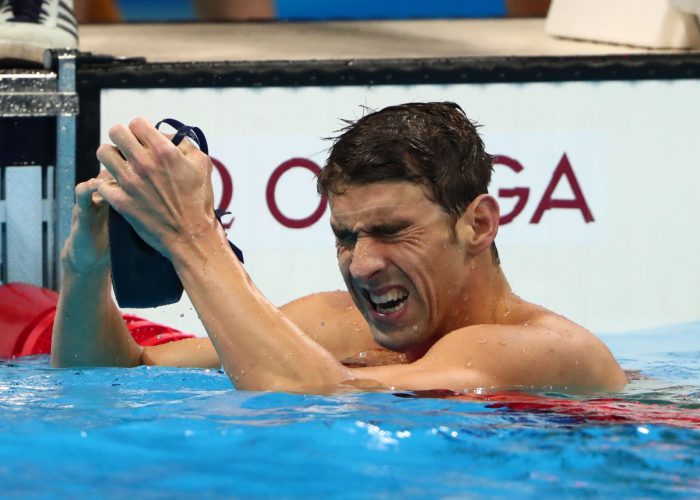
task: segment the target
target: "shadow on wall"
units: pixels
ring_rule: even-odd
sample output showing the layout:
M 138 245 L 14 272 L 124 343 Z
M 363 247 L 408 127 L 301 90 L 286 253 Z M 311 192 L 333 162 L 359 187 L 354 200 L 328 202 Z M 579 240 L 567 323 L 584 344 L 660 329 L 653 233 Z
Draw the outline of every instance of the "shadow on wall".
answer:
M 186 21 L 196 20 L 211 21 L 272 20 L 292 21 L 315 20 L 405 19 L 412 18 L 453 18 L 522 17 L 527 16 L 542 17 L 546 15 L 550 0 L 480 0 L 476 2 L 460 0 L 434 0 L 428 3 L 424 0 L 398 0 L 379 2 L 375 0 L 338 0 L 332 1 L 306 0 L 242 0 L 223 2 L 214 0 L 75 0 L 75 10 L 81 23 L 93 22 Z

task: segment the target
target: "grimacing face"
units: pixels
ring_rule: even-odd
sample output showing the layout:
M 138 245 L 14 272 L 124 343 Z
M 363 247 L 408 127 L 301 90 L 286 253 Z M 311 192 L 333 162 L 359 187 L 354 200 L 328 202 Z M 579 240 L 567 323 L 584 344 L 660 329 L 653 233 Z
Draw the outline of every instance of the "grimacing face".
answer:
M 467 254 L 465 247 L 453 231 L 454 221 L 442 208 L 427 197 L 426 187 L 408 182 L 380 182 L 371 184 L 347 186 L 341 194 L 332 194 L 329 198 L 331 210 L 331 226 L 335 235 L 339 268 L 353 300 L 369 324 L 376 341 L 385 348 L 401 352 L 407 352 L 431 345 L 440 336 L 451 331 L 455 316 L 465 298 Z

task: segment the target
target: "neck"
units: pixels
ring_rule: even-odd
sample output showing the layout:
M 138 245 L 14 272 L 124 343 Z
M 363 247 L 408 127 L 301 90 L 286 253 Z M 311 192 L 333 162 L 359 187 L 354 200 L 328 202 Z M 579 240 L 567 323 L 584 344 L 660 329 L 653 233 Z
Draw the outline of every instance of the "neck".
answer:
M 456 330 L 470 326 L 488 324 L 506 324 L 511 322 L 510 313 L 517 304 L 523 302 L 512 291 L 500 266 L 492 261 L 490 252 L 485 252 L 468 263 L 465 269 L 465 286 L 460 297 L 452 307 L 448 315 L 437 328 L 437 333 L 429 342 L 413 348 L 405 353 L 409 361 L 413 361 L 422 357 L 433 344 L 440 338 Z
M 453 307 L 453 312 L 446 320 L 440 329 L 441 336 L 463 327 L 485 324 L 498 324 L 507 323 L 507 317 L 514 302 L 520 300 L 513 293 L 500 266 L 493 261 L 490 252 L 484 252 L 467 265 L 465 270 L 466 276 L 464 281 L 465 285 L 461 295 L 461 301 Z

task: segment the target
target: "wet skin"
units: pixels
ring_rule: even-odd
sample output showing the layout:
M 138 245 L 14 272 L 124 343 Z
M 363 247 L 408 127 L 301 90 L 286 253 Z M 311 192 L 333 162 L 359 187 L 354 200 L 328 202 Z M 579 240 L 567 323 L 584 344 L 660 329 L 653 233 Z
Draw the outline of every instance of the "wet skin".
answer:
M 381 345 L 391 350 L 409 353 L 425 352 L 426 348 L 444 334 L 464 325 L 466 313 L 464 299 L 467 292 L 464 269 L 472 262 L 459 233 L 455 230 L 455 220 L 425 196 L 425 188 L 407 182 L 402 183 L 380 183 L 364 186 L 350 186 L 340 195 L 330 196 L 331 226 L 335 235 L 339 269 L 355 304 L 369 325 L 375 340 Z
M 238 389 L 307 392 L 329 392 L 349 383 L 358 387 L 389 387 L 409 390 L 532 387 L 563 387 L 610 391 L 622 387 L 627 380 L 607 348 L 586 329 L 550 311 L 521 299 L 512 292 L 490 250 L 498 229 L 499 207 L 493 196 L 480 195 L 457 217 L 450 217 L 428 197 L 422 185 L 400 182 L 347 186 L 341 194 L 330 195 L 331 223 L 337 238 L 338 264 L 356 308 L 351 307 L 346 293 L 321 293 L 305 297 L 278 309 L 263 296 L 230 250 L 223 232 L 212 216 L 211 161 L 185 140 L 178 148 L 141 118 L 128 125 L 112 127 L 109 135 L 124 155 L 103 144 L 97 155 L 113 176 L 85 186 L 85 201 L 95 192 L 129 219 L 142 237 L 172 261 L 211 339 L 178 342 L 145 350 L 134 345 L 110 297 L 108 267 L 98 256 L 80 272 L 67 266 L 54 336 L 55 351 L 66 355 L 53 357 L 55 366 L 109 364 L 202 364 L 220 361 Z M 378 344 L 406 355 L 369 368 L 339 362 L 363 351 L 376 349 Z M 67 257 L 77 253 L 80 240 L 96 236 L 97 219 L 85 208 L 85 223 L 73 225 Z M 86 323 L 85 304 L 96 311 Z M 193 347 L 203 355 L 193 361 Z M 79 358 L 74 354 L 87 344 Z

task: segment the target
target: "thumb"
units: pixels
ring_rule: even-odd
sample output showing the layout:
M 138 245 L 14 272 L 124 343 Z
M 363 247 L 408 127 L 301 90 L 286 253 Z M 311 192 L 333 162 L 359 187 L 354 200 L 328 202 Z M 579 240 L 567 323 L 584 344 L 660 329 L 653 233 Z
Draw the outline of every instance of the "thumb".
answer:
M 113 178 L 103 180 L 99 179 L 95 179 L 96 187 L 95 194 L 100 197 L 116 210 L 121 213 L 121 209 L 125 206 L 125 199 L 126 195 L 118 184 Z
M 88 210 L 93 208 L 93 203 L 98 204 L 102 200 L 94 198 L 99 197 L 96 192 L 97 192 L 99 181 L 94 178 L 77 185 L 75 189 L 76 203 L 81 210 Z

